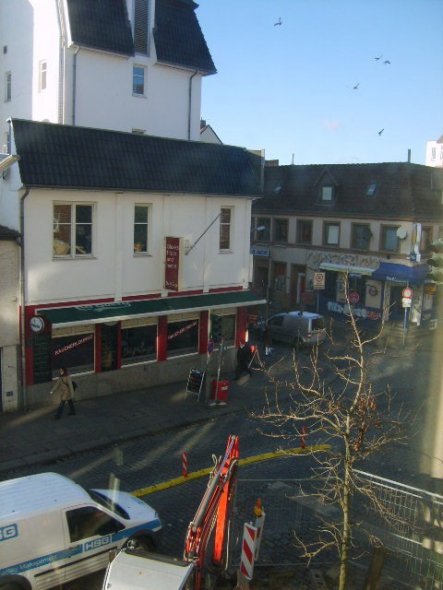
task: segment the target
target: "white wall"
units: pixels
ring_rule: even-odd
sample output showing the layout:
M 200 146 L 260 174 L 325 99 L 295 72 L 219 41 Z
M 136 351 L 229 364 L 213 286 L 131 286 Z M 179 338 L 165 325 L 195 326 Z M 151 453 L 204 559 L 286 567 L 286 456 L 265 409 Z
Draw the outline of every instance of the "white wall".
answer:
M 19 314 L 19 248 L 16 242 L 0 240 L 0 349 L 1 361 L 2 407 L 4 411 L 12 411 L 17 409 L 18 397 L 18 390 L 19 360 L 18 356 L 19 334 L 18 322 Z
M 158 65 L 153 59 L 142 56 L 127 59 L 122 57 L 80 49 L 76 59 L 75 125 L 111 129 L 130 132 L 134 129 L 144 130 L 145 134 L 182 139 L 188 139 L 189 104 L 189 85 L 192 72 Z M 201 75 L 195 75 L 192 81 L 191 139 L 199 139 L 201 88 Z M 145 67 L 145 96 L 132 96 L 132 76 L 134 64 Z M 72 124 L 72 103 L 67 103 L 66 124 Z M 67 75 L 72 77 L 72 54 L 67 69 Z
M 223 207 L 233 207 L 231 252 L 219 253 L 219 224 L 218 219 L 188 255 L 183 255 L 183 279 L 182 290 L 209 289 L 227 287 L 248 287 L 249 257 L 249 242 L 243 238 L 249 235 L 251 201 L 247 199 L 235 199 L 218 197 L 174 196 L 139 194 L 124 194 L 39 190 L 32 190 L 25 202 L 25 215 L 26 305 L 35 304 L 103 298 L 118 298 L 162 292 L 164 276 L 164 236 L 183 237 L 191 246 L 202 235 Z M 94 257 L 85 259 L 52 259 L 52 214 L 53 201 L 92 202 L 95 206 L 94 241 Z M 149 255 L 133 255 L 133 211 L 136 204 L 151 204 Z
M 63 89 L 60 85 L 60 30 L 56 0 L 1 0 L 0 5 L 0 33 L 1 47 L 7 46 L 7 53 L 0 52 L 0 81 L 2 85 L 0 100 L 0 149 L 5 142 L 6 118 L 12 117 L 126 131 L 141 129 L 147 134 L 174 138 L 199 140 L 202 81 L 199 73 L 192 78 L 191 106 L 189 110 L 189 88 L 192 71 L 160 65 L 156 63 L 155 51 L 151 51 L 151 57 L 137 55 L 131 58 L 71 46 L 64 49 L 65 62 L 62 77 Z M 146 97 L 133 97 L 132 92 L 132 73 L 134 63 L 147 67 Z M 47 60 L 47 89 L 39 92 L 39 64 L 41 60 Z M 6 71 L 12 71 L 12 101 L 4 103 L 4 80 Z M 59 113 L 59 97 L 63 103 L 61 119 Z M 76 78 L 74 97 L 74 78 Z M 75 101 L 75 119 L 73 115 Z

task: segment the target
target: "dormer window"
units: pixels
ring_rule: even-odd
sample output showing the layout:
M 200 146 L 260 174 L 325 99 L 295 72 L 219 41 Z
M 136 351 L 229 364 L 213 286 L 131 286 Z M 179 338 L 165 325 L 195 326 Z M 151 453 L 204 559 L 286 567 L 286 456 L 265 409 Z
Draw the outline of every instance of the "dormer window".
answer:
M 322 202 L 331 202 L 333 198 L 334 194 L 334 187 L 330 185 L 325 185 L 321 187 L 321 198 Z

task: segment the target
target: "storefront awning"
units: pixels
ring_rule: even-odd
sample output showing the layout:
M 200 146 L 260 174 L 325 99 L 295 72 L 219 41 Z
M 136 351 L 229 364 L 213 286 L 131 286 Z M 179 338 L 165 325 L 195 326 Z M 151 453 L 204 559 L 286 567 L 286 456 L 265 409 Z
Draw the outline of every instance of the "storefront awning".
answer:
M 44 317 L 50 322 L 58 327 L 92 323 L 96 324 L 112 321 L 118 321 L 140 317 L 160 316 L 193 311 L 214 310 L 222 308 L 251 306 L 265 304 L 266 300 L 258 297 L 249 291 L 239 291 L 226 293 L 214 293 L 182 297 L 170 297 L 139 301 L 127 301 L 88 305 L 83 305 L 68 307 L 46 308 L 36 309 L 36 314 Z
M 371 276 L 375 269 L 367 267 L 347 265 L 345 264 L 338 264 L 326 262 L 320 262 L 320 269 L 324 270 L 328 270 L 352 274 L 365 275 Z
M 394 263 L 381 262 L 379 268 L 373 273 L 372 278 L 380 280 L 405 283 L 403 282 L 422 282 L 426 278 L 428 271 L 428 264 L 417 265 L 413 267 Z

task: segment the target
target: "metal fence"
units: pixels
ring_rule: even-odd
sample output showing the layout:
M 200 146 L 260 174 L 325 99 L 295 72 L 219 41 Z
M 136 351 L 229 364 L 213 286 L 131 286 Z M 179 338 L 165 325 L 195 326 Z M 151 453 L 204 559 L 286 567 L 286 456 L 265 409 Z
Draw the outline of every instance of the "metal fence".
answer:
M 370 487 L 385 513 L 389 513 L 389 521 L 370 509 L 367 500 L 356 496 L 354 500 L 354 520 L 362 522 L 354 540 L 358 546 L 351 559 L 363 579 L 369 564 L 372 549 L 362 531 L 381 540 L 386 551 L 383 573 L 384 584 L 380 587 L 390 589 L 413 588 L 417 590 L 435 590 L 443 588 L 443 497 L 360 471 L 358 475 L 366 485 Z M 295 533 L 305 541 L 314 541 L 314 532 L 323 519 L 340 521 L 340 514 L 337 507 L 321 504 L 308 494 L 314 492 L 314 481 L 307 479 L 262 479 L 250 477 L 239 479 L 230 535 L 230 565 L 236 568 L 240 561 L 243 523 L 255 521 L 253 511 L 257 498 L 261 498 L 266 515 L 260 553 L 255 567 L 271 566 L 303 568 L 307 563 L 300 558 L 300 551 L 295 542 Z M 337 562 L 336 555 L 330 553 L 322 556 L 322 564 L 312 563 L 324 569 Z

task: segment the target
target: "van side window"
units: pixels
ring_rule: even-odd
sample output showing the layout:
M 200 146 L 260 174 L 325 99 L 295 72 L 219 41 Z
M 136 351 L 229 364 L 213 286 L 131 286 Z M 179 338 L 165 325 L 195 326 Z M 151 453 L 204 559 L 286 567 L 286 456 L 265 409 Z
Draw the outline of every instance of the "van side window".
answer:
M 100 510 L 93 507 L 84 507 L 76 509 L 70 510 L 66 512 L 71 542 L 98 535 L 104 535 L 114 533 L 123 529 L 124 525 L 119 522 Z
M 273 326 L 282 326 L 284 317 L 283 315 L 281 316 L 277 316 L 269 320 L 269 324 Z

